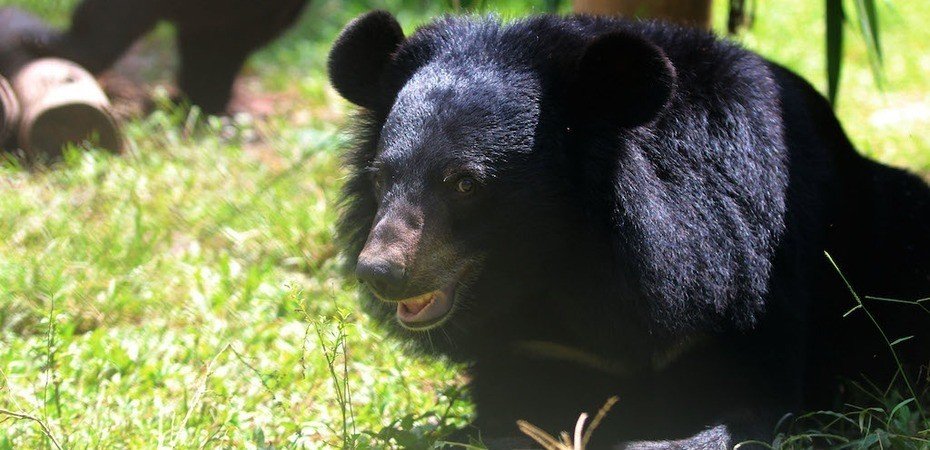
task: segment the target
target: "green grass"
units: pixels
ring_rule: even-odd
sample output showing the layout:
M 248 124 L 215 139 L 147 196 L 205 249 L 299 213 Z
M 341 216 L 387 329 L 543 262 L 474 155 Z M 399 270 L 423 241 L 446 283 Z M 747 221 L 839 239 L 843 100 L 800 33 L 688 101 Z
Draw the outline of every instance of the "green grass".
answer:
M 329 43 L 348 18 L 373 6 L 395 10 L 408 30 L 444 10 L 443 4 L 421 0 L 360 1 L 318 0 L 291 34 L 254 57 L 246 71 L 262 91 L 279 96 L 276 112 L 267 118 L 201 121 L 168 107 L 125 125 L 130 150 L 123 156 L 73 149 L 63 162 L 45 170 L 25 171 L 10 157 L 0 168 L 0 409 L 28 414 L 46 425 L 49 433 L 65 448 L 317 448 L 345 446 L 426 448 L 449 428 L 466 422 L 471 406 L 462 397 L 460 368 L 439 360 L 413 358 L 369 321 L 355 306 L 354 281 L 341 277 L 333 237 L 334 206 L 341 178 L 337 157 L 346 138 L 340 128 L 348 106 L 328 87 L 323 68 Z M 850 37 L 838 112 L 861 151 L 890 163 L 930 173 L 930 78 L 930 2 L 896 2 L 901 11 L 882 14 L 887 74 L 884 94 L 875 90 L 861 39 Z M 756 29 L 738 38 L 747 46 L 789 66 L 824 87 L 823 27 L 820 1 L 762 2 Z M 0 449 L 55 447 L 36 421 L 0 414 Z M 0 0 L 0 6 L 13 4 L 33 10 L 61 25 L 74 1 Z M 870 440 L 874 428 L 892 429 L 912 404 L 891 412 L 896 400 L 888 395 L 884 415 L 892 426 L 852 429 Z M 538 2 L 513 0 L 493 3 L 505 17 L 517 17 Z M 169 33 L 164 29 L 150 39 L 155 46 L 167 45 Z

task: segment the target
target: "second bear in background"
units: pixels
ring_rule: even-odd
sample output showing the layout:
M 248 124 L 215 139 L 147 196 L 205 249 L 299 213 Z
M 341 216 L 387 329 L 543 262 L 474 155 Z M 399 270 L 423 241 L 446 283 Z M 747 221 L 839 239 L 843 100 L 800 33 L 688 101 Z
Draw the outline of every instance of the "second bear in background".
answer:
M 75 61 L 97 75 L 114 64 L 136 40 L 151 31 L 157 23 L 164 20 L 172 22 L 177 28 L 177 42 L 180 61 L 178 85 L 191 102 L 210 114 L 224 112 L 231 97 L 233 83 L 244 62 L 251 53 L 275 39 L 295 22 L 309 0 L 83 0 L 74 11 L 70 28 L 64 32 L 29 37 L 28 45 L 38 56 L 57 56 Z

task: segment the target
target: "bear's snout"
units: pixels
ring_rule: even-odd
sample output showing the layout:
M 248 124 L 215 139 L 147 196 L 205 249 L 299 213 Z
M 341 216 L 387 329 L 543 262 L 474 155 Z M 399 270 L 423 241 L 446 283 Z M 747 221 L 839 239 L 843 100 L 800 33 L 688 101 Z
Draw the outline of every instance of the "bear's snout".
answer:
M 359 280 L 367 285 L 371 291 L 381 299 L 389 299 L 400 298 L 404 288 L 405 274 L 405 270 L 404 266 L 394 261 L 378 258 L 368 258 L 364 259 L 360 259 L 356 267 L 356 274 Z
M 421 220 L 415 220 L 409 216 L 420 216 L 405 208 L 392 208 L 376 222 L 370 233 L 368 240 L 358 259 L 356 274 L 359 280 L 367 285 L 373 293 L 383 300 L 390 301 L 402 299 L 409 289 L 408 267 L 417 252 L 421 234 Z

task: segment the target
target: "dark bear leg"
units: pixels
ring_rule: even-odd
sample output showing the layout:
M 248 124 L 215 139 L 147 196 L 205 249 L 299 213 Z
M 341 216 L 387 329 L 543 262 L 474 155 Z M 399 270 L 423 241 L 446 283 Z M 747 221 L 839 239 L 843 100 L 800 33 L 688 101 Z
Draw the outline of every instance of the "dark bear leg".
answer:
M 236 77 L 248 57 L 254 52 L 274 40 L 296 21 L 305 5 L 306 1 L 291 1 L 289 5 L 273 7 L 254 7 L 252 16 L 226 22 L 217 27 L 205 28 L 197 21 L 179 21 L 178 47 L 181 60 L 181 66 L 178 81 L 179 87 L 192 103 L 201 107 L 203 111 L 213 114 L 224 112 L 229 102 Z
M 207 114 L 216 114 L 224 112 L 232 96 L 233 85 L 238 74 L 251 51 L 251 47 L 240 45 L 230 41 L 230 35 L 222 32 L 187 33 L 181 29 L 178 39 L 178 45 L 181 64 L 178 80 L 179 89 L 185 94 L 192 104 L 199 106 Z
M 44 56 L 55 56 L 71 60 L 81 65 L 91 72 L 97 74 L 111 67 L 137 39 L 151 31 L 162 15 L 157 0 L 141 0 L 137 1 L 119 0 L 84 0 L 74 11 L 70 28 L 66 33 L 36 36 L 34 42 L 29 43 L 35 53 Z

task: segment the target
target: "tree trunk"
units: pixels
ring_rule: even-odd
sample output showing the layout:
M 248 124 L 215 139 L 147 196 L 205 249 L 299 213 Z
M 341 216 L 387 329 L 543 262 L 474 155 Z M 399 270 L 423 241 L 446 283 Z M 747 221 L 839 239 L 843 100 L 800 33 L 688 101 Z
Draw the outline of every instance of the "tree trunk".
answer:
M 5 148 L 11 139 L 15 128 L 19 121 L 20 111 L 18 101 L 10 85 L 4 77 L 0 76 L 0 149 Z
M 110 102 L 91 74 L 72 62 L 60 59 L 47 58 L 31 62 L 18 71 L 12 79 L 14 90 L 19 98 L 21 107 L 21 120 L 18 129 L 18 143 L 30 159 L 59 158 L 64 145 L 88 142 L 102 148 L 118 152 L 122 146 L 122 138 L 115 120 L 109 111 Z
M 619 15 L 632 18 L 655 18 L 707 29 L 711 29 L 711 10 L 712 0 L 574 0 L 574 8 L 576 12 L 582 13 L 608 15 Z

